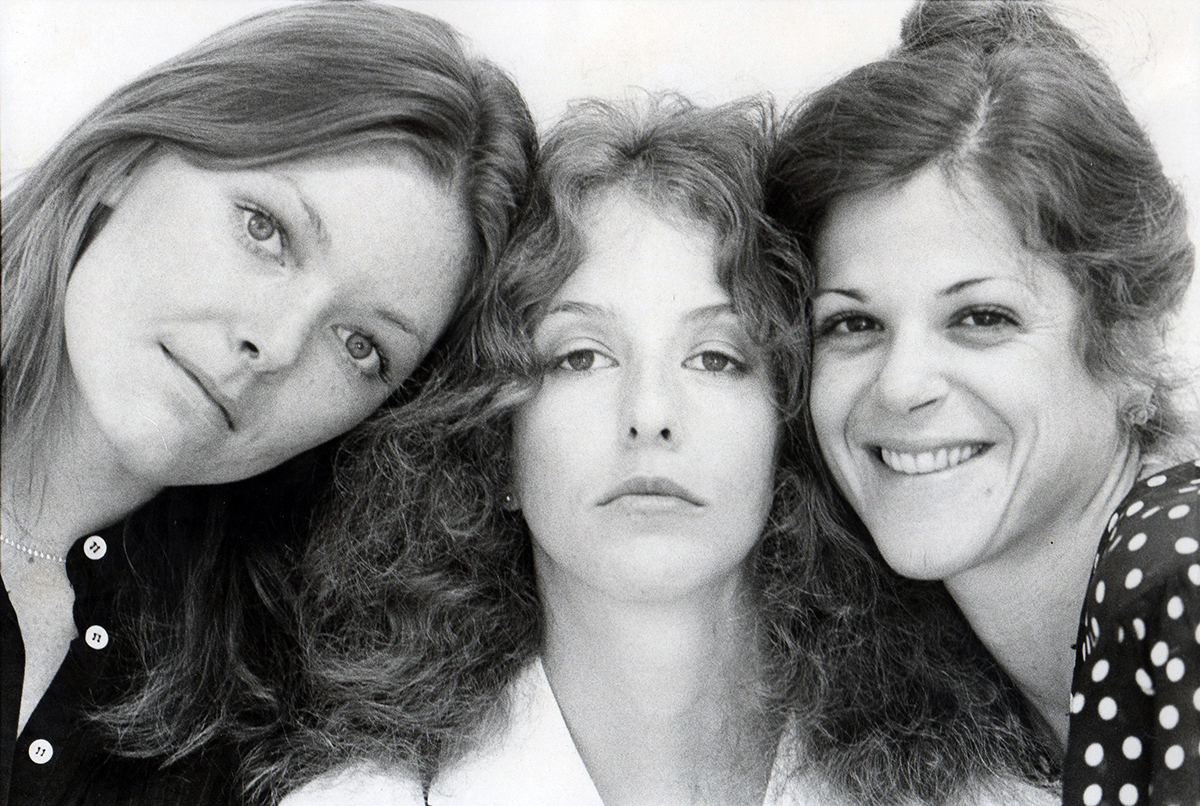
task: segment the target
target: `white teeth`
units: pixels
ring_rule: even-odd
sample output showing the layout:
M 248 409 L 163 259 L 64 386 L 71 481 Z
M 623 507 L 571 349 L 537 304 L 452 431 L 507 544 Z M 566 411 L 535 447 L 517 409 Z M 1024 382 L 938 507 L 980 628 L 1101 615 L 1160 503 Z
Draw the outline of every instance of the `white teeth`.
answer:
M 892 470 L 909 475 L 927 474 L 956 466 L 976 455 L 983 449 L 983 445 L 965 445 L 914 454 L 897 452 L 884 448 L 880 448 L 880 455 L 883 462 Z

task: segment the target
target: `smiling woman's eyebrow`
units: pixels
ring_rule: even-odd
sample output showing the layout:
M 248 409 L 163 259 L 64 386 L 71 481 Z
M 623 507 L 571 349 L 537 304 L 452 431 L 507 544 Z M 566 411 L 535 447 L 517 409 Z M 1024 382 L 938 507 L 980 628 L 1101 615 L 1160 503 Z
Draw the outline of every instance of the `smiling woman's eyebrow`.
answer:
M 866 296 L 862 293 L 853 289 L 833 288 L 825 288 L 821 289 L 817 289 L 814 294 L 814 298 L 823 296 L 829 294 L 835 294 L 848 297 L 859 302 L 866 302 Z
M 951 285 L 939 292 L 940 297 L 951 296 L 961 292 L 972 286 L 994 279 L 993 277 L 982 277 L 963 280 Z
M 558 314 L 572 314 L 607 319 L 615 318 L 616 314 L 611 308 L 583 302 L 567 300 L 557 304 L 547 312 L 546 317 Z

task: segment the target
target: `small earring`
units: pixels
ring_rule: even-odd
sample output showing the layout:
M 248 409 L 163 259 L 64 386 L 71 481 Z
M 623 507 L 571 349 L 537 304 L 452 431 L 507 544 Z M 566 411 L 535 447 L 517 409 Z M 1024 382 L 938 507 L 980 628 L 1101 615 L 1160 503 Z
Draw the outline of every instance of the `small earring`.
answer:
M 520 505 L 515 495 L 510 492 L 506 492 L 502 498 L 502 507 L 505 511 L 514 512 L 519 511 Z

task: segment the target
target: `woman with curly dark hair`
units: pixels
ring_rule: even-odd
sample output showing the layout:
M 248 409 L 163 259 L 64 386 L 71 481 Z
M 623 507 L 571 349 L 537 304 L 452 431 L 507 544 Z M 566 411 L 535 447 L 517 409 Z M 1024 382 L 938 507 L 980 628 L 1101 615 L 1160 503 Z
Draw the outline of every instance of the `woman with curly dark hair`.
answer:
M 1196 461 L 1170 467 L 1189 436 L 1171 395 L 1176 382 L 1164 343 L 1164 328 L 1181 303 L 1194 267 L 1182 197 L 1164 175 L 1154 149 L 1100 63 L 1040 4 L 1028 2 L 926 2 L 908 15 L 899 52 L 853 72 L 805 101 L 782 133 L 772 192 L 774 214 L 799 237 L 815 268 L 812 415 L 820 448 L 842 492 L 862 518 L 887 562 L 904 576 L 943 581 L 984 643 L 1021 689 L 1064 756 L 1064 797 L 1067 804 L 1200 803 L 1200 473 Z
M 317 447 L 343 434 L 388 401 L 486 284 L 528 193 L 534 142 L 532 121 L 515 86 L 491 64 L 466 55 L 453 30 L 431 17 L 365 2 L 321 2 L 276 9 L 237 23 L 118 90 L 82 120 L 3 200 L 3 611 L 3 694 L 0 715 L 0 803 L 227 803 L 237 798 L 238 743 L 268 734 L 284 719 L 281 697 L 298 653 L 287 605 L 295 552 L 304 538 L 306 506 L 328 480 Z
M 755 101 L 702 110 L 670 95 L 642 105 L 581 102 L 547 135 L 542 152 L 543 206 L 518 236 L 475 335 L 470 361 L 453 362 L 414 404 L 376 423 L 351 445 L 339 479 L 340 500 L 308 553 L 305 633 L 311 676 L 300 696 L 305 728 L 287 739 L 267 775 L 306 783 L 286 803 L 554 804 L 973 803 L 1053 802 L 1048 793 L 1018 780 L 1045 778 L 1039 750 L 1022 721 L 1019 705 L 943 595 L 889 576 L 839 524 L 803 415 L 808 350 L 799 273 L 790 246 L 763 217 L 761 181 L 771 137 L 771 111 Z

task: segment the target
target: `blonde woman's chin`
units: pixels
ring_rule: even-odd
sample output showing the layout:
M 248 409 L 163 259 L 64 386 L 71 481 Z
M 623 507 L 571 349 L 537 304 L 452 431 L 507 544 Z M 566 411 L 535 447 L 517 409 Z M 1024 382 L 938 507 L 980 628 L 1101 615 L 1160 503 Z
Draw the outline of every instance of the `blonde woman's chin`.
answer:
M 425 801 L 418 780 L 398 769 L 363 765 L 355 765 L 336 770 L 321 776 L 290 793 L 281 800 L 280 806 L 424 806 Z

